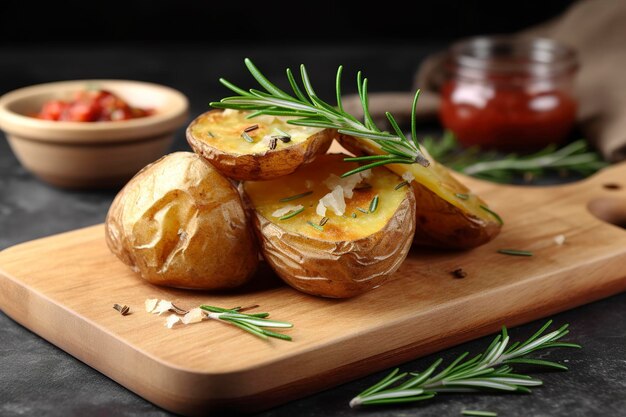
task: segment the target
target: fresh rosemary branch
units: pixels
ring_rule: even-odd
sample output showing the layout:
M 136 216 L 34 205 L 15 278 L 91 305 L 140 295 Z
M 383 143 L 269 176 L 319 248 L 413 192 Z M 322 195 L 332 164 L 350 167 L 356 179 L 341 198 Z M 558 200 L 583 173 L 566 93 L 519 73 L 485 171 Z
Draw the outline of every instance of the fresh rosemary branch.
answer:
M 220 82 L 237 95 L 227 97 L 218 102 L 209 103 L 213 107 L 252 111 L 248 118 L 253 118 L 260 115 L 267 115 L 292 117 L 287 123 L 304 126 L 337 129 L 339 133 L 354 136 L 373 143 L 387 154 L 350 158 L 350 161 L 365 162 L 368 163 L 343 174 L 344 177 L 378 166 L 392 163 L 407 164 L 417 163 L 427 167 L 430 162 L 421 151 L 416 135 L 415 109 L 419 96 L 419 91 L 415 94 L 412 111 L 412 138 L 408 139 L 398 125 L 392 114 L 387 111 L 386 116 L 395 133 L 381 131 L 376 125 L 369 111 L 368 90 L 368 79 L 363 77 L 361 72 L 357 72 L 357 87 L 364 115 L 362 122 L 344 110 L 341 97 L 341 81 L 343 66 L 339 67 L 336 76 L 336 106 L 329 104 L 318 97 L 312 85 L 305 66 L 300 65 L 301 88 L 289 67 L 285 72 L 293 93 L 283 91 L 267 79 L 253 63 L 250 59 L 246 58 L 244 62 L 250 73 L 265 91 L 255 89 L 245 90 L 222 78 Z
M 529 155 L 523 155 L 511 154 L 503 156 L 495 152 L 482 151 L 477 147 L 465 149 L 461 152 L 457 152 L 459 147 L 453 133 L 447 131 L 441 140 L 436 140 L 431 137 L 424 137 L 423 146 L 435 160 L 457 171 L 473 176 L 497 182 L 509 182 L 517 174 L 529 175 L 535 177 L 543 174 L 548 171 L 564 171 L 573 172 L 583 175 L 588 175 L 608 165 L 597 153 L 589 150 L 586 142 L 582 139 L 571 143 L 559 149 L 551 145 L 540 151 Z
M 203 305 L 199 308 L 208 312 L 207 316 L 211 319 L 222 321 L 233 325 L 263 339 L 267 339 L 270 337 L 291 341 L 291 337 L 287 335 L 268 330 L 266 328 L 290 328 L 294 326 L 291 323 L 279 321 L 268 320 L 269 313 L 244 314 L 235 309 L 226 309 L 207 305 Z
M 501 332 L 488 347 L 485 352 L 467 360 L 468 351 L 461 355 L 449 365 L 439 372 L 434 373 L 444 360 L 439 359 L 423 372 L 400 373 L 397 368 L 376 384 L 361 393 L 350 401 L 350 406 L 389 404 L 415 402 L 430 399 L 440 393 L 459 392 L 473 392 L 483 390 L 530 392 L 529 387 L 542 385 L 542 381 L 526 375 L 513 373 L 512 364 L 527 364 L 567 370 L 567 366 L 551 361 L 529 358 L 528 354 L 542 349 L 560 347 L 581 348 L 577 344 L 558 341 L 569 333 L 567 324 L 554 331 L 543 334 L 551 324 L 551 319 L 524 343 L 516 342 L 510 345 L 507 329 L 503 327 Z

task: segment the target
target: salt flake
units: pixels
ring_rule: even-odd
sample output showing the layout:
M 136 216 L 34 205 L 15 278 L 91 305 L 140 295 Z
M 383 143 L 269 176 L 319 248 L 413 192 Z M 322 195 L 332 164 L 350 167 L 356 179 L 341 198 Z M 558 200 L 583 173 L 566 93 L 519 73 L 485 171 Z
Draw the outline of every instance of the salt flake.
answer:
M 561 246 L 565 243 L 566 239 L 566 237 L 562 234 L 555 236 L 554 239 L 555 243 L 559 246 Z

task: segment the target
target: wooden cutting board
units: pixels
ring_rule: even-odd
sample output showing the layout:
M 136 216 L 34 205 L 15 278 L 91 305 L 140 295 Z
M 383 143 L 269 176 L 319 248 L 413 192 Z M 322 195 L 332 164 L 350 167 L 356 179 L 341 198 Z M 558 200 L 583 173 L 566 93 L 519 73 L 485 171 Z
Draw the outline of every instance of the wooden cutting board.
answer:
M 543 188 L 501 186 L 464 178 L 506 221 L 502 233 L 493 242 L 471 251 L 458 253 L 427 251 L 415 247 L 392 281 L 354 300 L 327 300 L 304 295 L 284 285 L 266 269 L 260 272 L 254 284 L 232 293 L 193 292 L 155 287 L 142 281 L 106 250 L 102 224 L 22 244 L 0 252 L 0 306 L 10 317 L 127 388 L 165 409 L 188 415 L 199 415 L 224 410 L 251 411 L 267 408 L 495 331 L 503 324 L 513 326 L 626 290 L 626 230 L 596 218 L 626 225 L 626 164 L 612 167 L 586 181 L 571 185 Z M 259 304 L 276 319 L 293 322 L 292 343 L 274 339 L 267 342 L 225 324 L 211 321 L 170 330 L 163 326 L 165 319 L 143 311 L 146 298 L 166 298 L 187 309 L 204 303 L 226 307 Z M 531 250 L 534 257 L 514 257 L 495 253 L 502 248 Z M 114 303 L 130 305 L 133 314 L 123 317 L 111 308 Z M 455 279 L 450 272 L 460 267 L 468 273 L 464 279 Z M 563 246 L 554 242 L 557 235 L 566 236 Z

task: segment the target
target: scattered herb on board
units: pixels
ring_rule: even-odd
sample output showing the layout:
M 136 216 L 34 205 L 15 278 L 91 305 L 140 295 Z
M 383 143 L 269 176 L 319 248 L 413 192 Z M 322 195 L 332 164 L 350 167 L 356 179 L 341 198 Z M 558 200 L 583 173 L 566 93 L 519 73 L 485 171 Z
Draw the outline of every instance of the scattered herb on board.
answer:
M 369 405 L 380 405 L 417 402 L 433 398 L 440 393 L 487 391 L 518 392 L 530 393 L 529 387 L 542 385 L 542 381 L 529 376 L 512 372 L 515 364 L 528 364 L 562 370 L 569 369 L 562 364 L 546 360 L 531 358 L 527 355 L 542 349 L 562 347 L 571 348 L 581 348 L 578 344 L 559 341 L 569 333 L 567 324 L 554 331 L 545 333 L 552 323 L 551 319 L 526 341 L 509 344 L 510 340 L 507 329 L 504 325 L 501 332 L 484 352 L 470 359 L 465 358 L 470 354 L 466 351 L 443 369 L 439 370 L 443 360 L 439 359 L 423 372 L 399 372 L 398 367 L 380 381 L 359 394 L 350 401 L 350 407 Z
M 244 129 L 244 132 L 248 133 L 257 129 L 258 129 L 259 125 L 258 124 L 254 124 L 254 125 L 249 126 Z
M 533 253 L 529 251 L 513 249 L 500 249 L 496 252 L 503 254 L 513 256 L 518 256 L 529 257 L 533 256 Z
M 172 328 L 178 324 L 188 325 L 211 319 L 233 325 L 262 339 L 275 338 L 291 341 L 293 339 L 288 335 L 267 329 L 272 328 L 278 328 L 283 329 L 292 328 L 293 324 L 287 322 L 271 320 L 267 319 L 270 313 L 265 313 L 244 314 L 243 311 L 253 309 L 259 307 L 258 305 L 243 307 L 236 307 L 229 309 L 207 305 L 203 305 L 188 311 L 177 307 L 171 302 L 166 300 L 152 299 L 147 299 L 145 302 L 146 312 L 160 315 L 168 311 L 174 313 L 166 318 L 165 327 Z
M 517 179 L 529 182 L 549 173 L 574 173 L 581 176 L 587 176 L 608 165 L 597 152 L 591 151 L 586 141 L 582 139 L 573 142 L 560 148 L 551 145 L 536 153 L 525 155 L 509 154 L 505 155 L 494 151 L 482 151 L 479 147 L 461 148 L 452 132 L 448 131 L 438 140 L 432 137 L 425 137 L 422 141 L 422 145 L 435 160 L 459 172 L 472 176 L 496 182 L 511 182 Z
M 462 410 L 461 414 L 465 416 L 484 417 L 497 417 L 498 413 L 490 411 L 470 410 Z
M 468 200 L 469 198 L 469 194 L 460 193 L 456 193 L 455 196 L 460 199 L 463 200 Z
M 467 272 L 465 272 L 462 268 L 458 268 L 452 271 L 452 275 L 456 278 L 461 279 L 466 277 L 467 276 Z
M 241 110 L 253 110 L 248 119 L 261 115 L 283 116 L 292 117 L 288 124 L 313 127 L 337 129 L 338 133 L 354 136 L 368 140 L 380 149 L 385 154 L 349 158 L 345 158 L 346 161 L 364 162 L 366 163 L 342 175 L 347 176 L 378 166 L 394 163 L 399 164 L 419 164 L 427 167 L 430 163 L 422 152 L 416 136 L 416 123 L 415 110 L 419 96 L 419 89 L 415 94 L 412 106 L 411 139 L 407 138 L 391 113 L 387 112 L 386 116 L 394 132 L 381 131 L 375 123 L 369 111 L 368 96 L 368 79 L 363 77 L 361 72 L 357 72 L 357 88 L 364 114 L 364 121 L 362 122 L 344 110 L 341 97 L 341 82 L 343 67 L 339 67 L 336 74 L 336 104 L 327 103 L 317 96 L 304 65 L 300 66 L 301 85 L 297 82 L 290 68 L 286 70 L 291 92 L 284 91 L 269 81 L 250 59 L 246 58 L 244 62 L 248 70 L 258 83 L 265 91 L 251 89 L 247 91 L 222 78 L 219 80 L 223 85 L 235 93 L 235 95 L 209 104 L 215 108 L 223 108 Z
M 130 314 L 130 310 L 129 306 L 125 305 L 122 306 L 122 305 L 115 303 L 113 306 L 113 308 L 119 312 L 123 316 Z
M 322 217 L 322 218 L 319 223 L 319 226 L 323 227 L 329 220 L 329 218 L 327 217 Z
M 369 211 L 359 207 L 357 207 L 357 210 L 365 214 L 368 214 L 369 212 Z

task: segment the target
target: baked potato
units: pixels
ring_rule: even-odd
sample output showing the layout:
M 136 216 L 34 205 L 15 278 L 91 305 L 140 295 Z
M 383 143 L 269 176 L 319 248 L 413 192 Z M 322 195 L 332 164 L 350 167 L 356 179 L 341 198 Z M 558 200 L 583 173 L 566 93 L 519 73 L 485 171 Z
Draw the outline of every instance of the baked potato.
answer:
M 175 287 L 199 289 L 218 289 L 235 287 L 244 283 L 254 274 L 258 263 L 258 250 L 238 192 L 235 187 L 214 168 L 195 153 L 177 152 L 166 156 L 147 166 L 134 176 L 115 198 L 107 215 L 105 227 L 108 247 L 120 259 L 150 283 Z
M 460 249 L 472 248 L 488 242 L 498 234 L 503 223 L 498 215 L 494 213 L 480 197 L 471 193 L 469 189 L 454 178 L 446 167 L 437 163 L 432 157 L 426 155 L 431 163 L 428 167 L 417 164 L 392 164 L 386 165 L 389 169 L 399 175 L 412 176 L 415 180 L 411 182 L 417 202 L 415 244 L 445 248 Z M 341 134 L 338 139 L 342 146 L 356 155 L 374 155 L 383 153 L 375 143 L 369 140 Z
M 264 257 L 277 274 L 291 286 L 306 293 L 326 297 L 343 298 L 352 297 L 379 286 L 402 264 L 410 248 L 415 229 L 415 200 L 413 190 L 407 186 L 396 188 L 403 180 L 386 168 L 375 168 L 367 174 L 358 174 L 342 179 L 340 175 L 350 169 L 356 168 L 357 164 L 343 162 L 344 154 L 328 154 L 317 158 L 315 164 L 302 166 L 294 174 L 274 180 L 261 182 L 255 181 L 245 182 L 242 186 Z
M 311 162 L 319 155 L 325 153 L 330 145 L 336 132 L 334 130 L 292 125 L 287 123 L 287 117 L 261 116 L 248 119 L 250 112 L 227 109 L 229 110 L 212 110 L 197 117 L 187 128 L 186 137 L 192 149 L 217 168 L 224 175 L 235 180 L 268 180 L 290 174 L 300 166 Z

